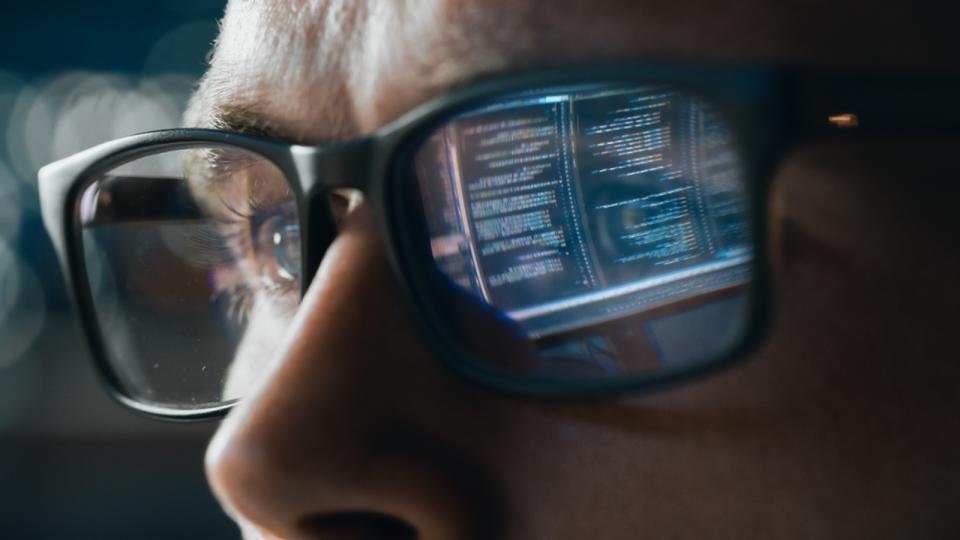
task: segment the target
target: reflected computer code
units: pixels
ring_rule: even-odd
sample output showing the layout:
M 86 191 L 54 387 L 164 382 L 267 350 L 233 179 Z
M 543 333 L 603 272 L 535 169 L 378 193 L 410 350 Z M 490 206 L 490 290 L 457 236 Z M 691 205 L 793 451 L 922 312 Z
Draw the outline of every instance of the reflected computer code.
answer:
M 743 177 L 727 128 L 701 99 L 656 88 L 589 87 L 557 92 L 513 96 L 451 121 L 431 138 L 417 160 L 434 257 L 446 275 L 524 325 L 534 335 L 544 335 L 651 308 L 680 299 L 744 283 L 749 278 L 750 242 Z

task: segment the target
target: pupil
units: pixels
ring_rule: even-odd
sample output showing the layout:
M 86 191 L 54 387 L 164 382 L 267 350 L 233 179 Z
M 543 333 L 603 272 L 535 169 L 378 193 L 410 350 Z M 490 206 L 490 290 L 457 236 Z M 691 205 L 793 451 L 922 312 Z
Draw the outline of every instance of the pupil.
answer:
M 274 221 L 274 229 L 272 233 L 273 249 L 274 258 L 277 264 L 278 272 L 283 278 L 292 280 L 298 278 L 300 273 L 300 258 L 299 229 L 298 225 L 285 223 L 280 218 Z

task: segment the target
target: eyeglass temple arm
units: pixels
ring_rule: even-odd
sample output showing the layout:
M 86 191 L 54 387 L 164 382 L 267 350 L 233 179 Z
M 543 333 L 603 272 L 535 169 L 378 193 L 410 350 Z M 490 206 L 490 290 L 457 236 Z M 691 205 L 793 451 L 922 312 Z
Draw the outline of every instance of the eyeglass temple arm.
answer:
M 960 73 L 881 73 L 850 71 L 797 71 L 787 75 L 787 97 L 786 110 L 792 135 L 801 139 L 835 135 L 870 136 L 929 136 L 960 135 Z

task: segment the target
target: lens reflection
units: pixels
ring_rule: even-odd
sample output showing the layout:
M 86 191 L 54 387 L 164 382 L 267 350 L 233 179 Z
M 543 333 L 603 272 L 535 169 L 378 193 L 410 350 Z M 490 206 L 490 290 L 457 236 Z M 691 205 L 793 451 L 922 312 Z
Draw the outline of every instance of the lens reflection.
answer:
M 607 377 L 681 369 L 717 358 L 739 343 L 744 333 L 748 309 L 744 296 L 750 283 L 753 235 L 747 208 L 748 195 L 741 157 L 730 127 L 708 100 L 673 88 L 602 84 L 551 88 L 505 96 L 456 115 L 433 131 L 416 154 L 414 164 L 433 261 L 447 284 L 466 292 L 467 302 L 447 303 L 451 311 L 479 309 L 495 313 L 538 350 L 531 358 L 481 360 L 515 374 L 551 378 Z M 483 337 L 462 326 L 454 329 L 468 348 L 481 349 Z M 470 319 L 447 312 L 448 322 Z
M 162 152 L 126 163 L 95 178 L 82 195 L 79 210 L 85 267 L 93 304 L 112 372 L 130 398 L 149 404 L 184 409 L 208 407 L 242 396 L 251 382 L 251 366 L 268 358 L 281 333 L 276 332 L 277 319 L 289 319 L 299 300 L 299 224 L 294 199 L 281 172 L 265 158 L 243 150 L 219 146 Z

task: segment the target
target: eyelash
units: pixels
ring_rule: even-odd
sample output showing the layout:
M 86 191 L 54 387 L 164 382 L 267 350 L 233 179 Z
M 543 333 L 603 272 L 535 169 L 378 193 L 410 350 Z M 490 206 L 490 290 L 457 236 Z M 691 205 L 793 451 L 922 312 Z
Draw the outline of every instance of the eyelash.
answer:
M 260 261 L 254 236 L 258 233 L 257 227 L 283 211 L 279 208 L 273 209 L 265 214 L 261 210 L 262 202 L 255 197 L 249 195 L 244 203 L 247 210 L 239 209 L 220 198 L 220 203 L 228 215 L 216 219 L 217 234 L 199 234 L 193 239 L 202 253 L 212 254 L 212 267 L 220 266 L 235 265 L 251 253 L 256 260 L 260 272 Z M 213 298 L 222 297 L 228 302 L 227 309 L 228 316 L 238 324 L 244 324 L 252 309 L 256 292 L 262 292 L 268 300 L 282 297 L 292 293 L 299 293 L 299 281 L 295 280 L 279 282 L 270 280 L 267 276 L 259 275 L 257 280 L 252 281 L 241 275 L 237 283 L 217 283 Z

